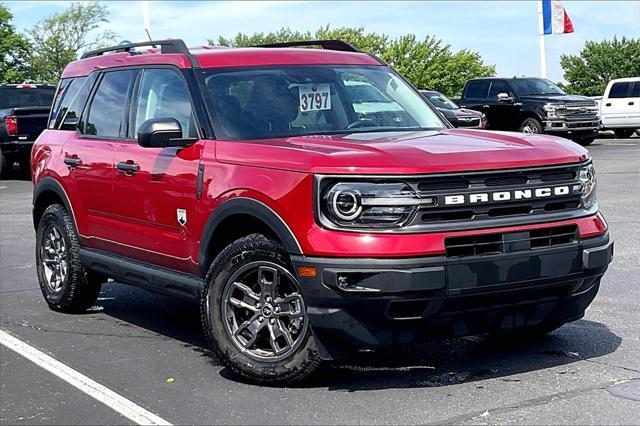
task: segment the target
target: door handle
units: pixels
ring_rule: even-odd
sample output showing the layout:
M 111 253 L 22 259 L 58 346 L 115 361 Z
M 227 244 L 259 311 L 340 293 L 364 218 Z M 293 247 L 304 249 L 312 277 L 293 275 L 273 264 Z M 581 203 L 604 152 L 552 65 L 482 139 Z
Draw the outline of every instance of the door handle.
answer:
M 632 101 L 627 104 L 629 105 L 634 105 L 634 102 Z
M 605 106 L 610 107 L 611 105 L 611 103 L 606 103 Z
M 486 104 L 481 107 L 483 108 L 490 108 L 490 106 Z
M 69 157 L 65 157 L 63 161 L 64 163 L 65 164 L 71 168 L 75 168 L 82 164 L 82 161 L 75 155 Z
M 117 164 L 117 169 L 123 172 L 128 175 L 131 175 L 137 173 L 140 169 L 139 165 L 130 160 L 126 161 L 122 161 Z

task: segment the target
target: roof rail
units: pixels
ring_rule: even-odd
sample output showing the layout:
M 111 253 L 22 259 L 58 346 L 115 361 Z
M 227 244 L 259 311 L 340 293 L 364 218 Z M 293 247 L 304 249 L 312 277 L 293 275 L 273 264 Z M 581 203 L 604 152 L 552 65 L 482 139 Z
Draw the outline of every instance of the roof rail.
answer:
M 131 43 L 122 44 L 115 46 L 93 50 L 94 51 L 85 52 L 81 57 L 81 59 L 98 56 L 108 52 L 127 52 L 136 47 L 150 46 L 155 47 L 159 45 L 161 49 L 161 53 L 175 53 L 190 54 L 189 50 L 183 40 L 179 39 L 170 39 L 166 40 L 161 40 Z
M 276 43 L 265 44 L 253 46 L 254 47 L 273 48 L 296 47 L 306 47 L 319 46 L 326 50 L 330 50 L 350 52 L 362 52 L 351 44 L 342 40 L 303 40 L 301 41 L 296 41 Z

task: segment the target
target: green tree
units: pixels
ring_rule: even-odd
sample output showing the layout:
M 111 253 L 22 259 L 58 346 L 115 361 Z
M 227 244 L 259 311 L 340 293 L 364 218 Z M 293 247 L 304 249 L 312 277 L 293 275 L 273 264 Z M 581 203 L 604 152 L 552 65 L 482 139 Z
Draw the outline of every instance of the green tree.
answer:
M 624 37 L 620 40 L 615 37 L 611 41 L 605 40 L 600 42 L 588 41 L 579 55 L 561 55 L 560 63 L 564 71 L 564 77 L 568 84 L 563 87 L 570 93 L 592 96 L 603 95 L 606 85 L 611 79 L 636 76 L 640 76 L 640 39 L 628 39 Z
M 19 83 L 29 78 L 28 52 L 30 51 L 28 40 L 14 28 L 11 22 L 13 17 L 10 11 L 0 2 L 0 83 L 17 82 Z
M 432 36 L 428 36 L 419 41 L 415 35 L 409 34 L 391 40 L 386 34 L 367 33 L 363 27 L 354 28 L 348 27 L 332 28 L 328 25 L 313 32 L 302 32 L 293 31 L 289 28 L 283 28 L 276 32 L 266 33 L 256 33 L 249 35 L 239 33 L 233 38 L 218 37 L 217 44 L 225 46 L 242 47 L 279 42 L 302 40 L 340 39 L 349 42 L 363 51 L 378 56 L 395 68 L 417 87 L 438 90 L 450 96 L 459 96 L 466 80 L 474 77 L 495 75 L 495 66 L 485 65 L 478 53 L 465 50 L 452 52 L 450 46 L 442 43 L 442 41 Z M 209 40 L 209 44 L 214 44 L 214 40 Z
M 90 33 L 98 29 L 101 24 L 109 22 L 107 18 L 108 14 L 107 7 L 95 2 L 81 3 L 74 3 L 66 10 L 60 13 L 55 13 L 47 17 L 31 29 L 29 33 L 32 44 L 37 47 L 31 61 L 34 77 L 38 80 L 42 80 L 52 82 L 57 80 L 67 64 L 77 58 L 79 52 L 113 43 L 116 38 L 115 34 L 109 30 L 98 33 L 90 40 L 89 37 Z

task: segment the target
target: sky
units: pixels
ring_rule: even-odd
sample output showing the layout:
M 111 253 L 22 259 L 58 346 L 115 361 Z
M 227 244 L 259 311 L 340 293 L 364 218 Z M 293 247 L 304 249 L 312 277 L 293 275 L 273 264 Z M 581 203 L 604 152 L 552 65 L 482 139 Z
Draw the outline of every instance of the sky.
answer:
M 441 39 L 455 50 L 466 49 L 479 52 L 486 64 L 495 64 L 498 76 L 540 75 L 538 48 L 537 3 L 531 0 L 516 1 L 349 1 L 342 2 L 320 1 L 281 1 L 247 2 L 149 1 L 150 32 L 153 39 L 182 38 L 191 46 L 206 44 L 207 39 L 216 39 L 219 35 L 230 37 L 237 33 L 270 32 L 286 26 L 299 31 L 314 30 L 324 25 L 362 27 L 371 32 L 384 33 L 392 37 L 412 33 L 421 38 L 431 34 Z M 607 0 L 592 1 L 564 0 L 565 7 L 573 22 L 575 34 L 545 36 L 548 77 L 555 81 L 563 81 L 563 73 L 559 63 L 561 54 L 578 54 L 588 40 L 600 41 L 614 36 L 640 38 L 640 0 L 613 1 Z M 119 1 L 104 1 L 110 12 L 110 22 L 102 27 L 114 31 L 122 40 L 139 41 L 144 39 L 142 6 L 141 2 Z M 5 5 L 14 13 L 14 24 L 20 30 L 26 30 L 51 13 L 62 11 L 71 4 L 67 1 L 6 1 Z

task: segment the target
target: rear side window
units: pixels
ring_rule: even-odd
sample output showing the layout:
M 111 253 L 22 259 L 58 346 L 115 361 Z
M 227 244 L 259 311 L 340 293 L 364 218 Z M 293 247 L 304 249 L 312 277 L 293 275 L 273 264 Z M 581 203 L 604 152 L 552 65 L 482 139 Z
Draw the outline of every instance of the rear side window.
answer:
M 640 81 L 637 81 L 633 83 L 633 89 L 632 87 L 631 97 L 638 98 L 640 98 Z
M 630 87 L 632 83 L 628 82 L 619 82 L 613 84 L 610 90 L 609 94 L 609 98 L 623 98 L 628 97 Z
M 510 90 L 506 82 L 501 80 L 495 80 L 497 81 L 492 81 L 488 97 L 490 99 L 497 99 L 497 95 L 500 93 L 505 93 L 510 94 Z
M 179 121 L 185 138 L 196 136 L 194 119 L 188 89 L 183 79 L 177 71 L 169 69 L 149 69 L 144 71 L 140 86 L 136 110 L 135 131 L 134 137 L 136 137 L 140 126 L 147 120 L 155 118 L 173 118 Z
M 133 82 L 136 71 L 132 70 L 126 70 L 122 71 L 114 71 L 105 73 L 99 84 L 92 101 L 87 115 L 86 122 L 81 126 L 84 134 L 100 136 L 111 138 L 116 138 L 120 137 L 122 124 L 124 113 L 127 109 L 126 101 Z
M 80 77 L 62 80 L 58 88 L 58 92 L 51 113 L 49 124 L 49 128 L 54 128 L 59 129 L 64 121 L 76 123 L 80 115 L 89 94 L 91 84 L 95 79 L 95 74 L 88 77 Z
M 486 99 L 487 95 L 489 89 L 490 81 L 483 80 L 485 81 L 472 81 L 468 83 L 467 88 L 465 92 L 465 97 L 473 99 Z

